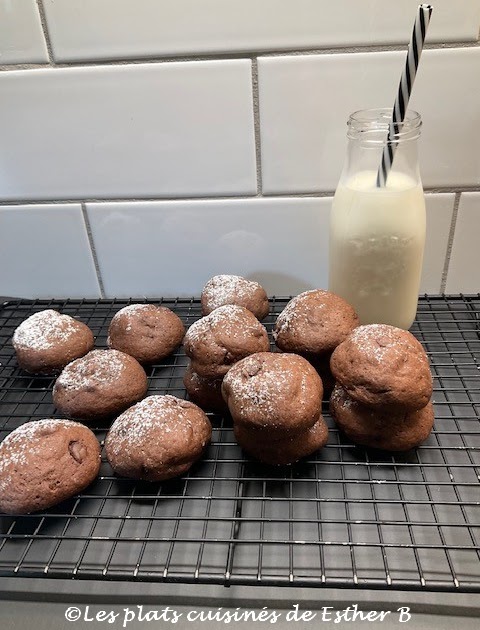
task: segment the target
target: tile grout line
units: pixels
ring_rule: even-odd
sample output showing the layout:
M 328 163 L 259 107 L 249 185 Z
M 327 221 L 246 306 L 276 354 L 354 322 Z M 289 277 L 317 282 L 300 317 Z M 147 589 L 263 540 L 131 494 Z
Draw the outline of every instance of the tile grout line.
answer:
M 257 59 L 253 57 L 251 66 L 252 78 L 252 88 L 253 110 L 254 132 L 255 148 L 257 188 L 257 197 L 262 196 L 263 190 L 262 173 L 261 150 L 260 121 L 258 73 L 258 68 Z
M 192 197 L 193 196 L 129 197 L 81 198 L 41 199 L 16 199 L 10 200 L 0 199 L 0 208 L 12 206 L 54 204 L 66 204 L 70 203 L 77 204 L 94 203 L 98 204 L 123 203 L 133 203 L 150 202 L 154 203 L 171 202 L 201 202 L 230 201 L 256 199 L 272 200 L 293 198 L 291 199 L 305 198 L 309 199 L 333 197 L 335 191 L 333 189 L 324 191 L 299 193 L 294 192 L 259 194 L 217 195 Z M 459 187 L 431 188 L 424 188 L 425 195 L 442 194 L 459 194 L 463 192 L 480 192 L 480 186 L 457 186 Z
M 101 59 L 55 62 L 42 3 L 43 0 L 37 0 L 43 29 L 49 55 L 49 63 L 0 64 L 0 71 L 11 71 L 28 69 L 96 67 L 127 66 L 131 65 L 172 63 L 179 62 L 214 61 L 245 59 L 255 59 L 260 56 L 272 58 L 290 56 L 333 55 L 401 51 L 405 51 L 407 44 L 390 44 L 347 46 L 317 48 L 270 50 L 248 50 L 236 52 L 220 52 L 171 56 L 138 57 L 129 59 Z M 424 46 L 424 50 L 438 50 L 476 48 L 480 48 L 480 40 L 463 42 L 433 42 Z
M 39 12 L 42 29 L 46 44 L 47 51 L 49 63 L 48 64 L 50 67 L 55 65 L 52 46 L 48 29 L 48 25 L 44 8 L 43 4 L 43 0 L 36 0 L 37 7 Z M 29 65 L 28 63 L 24 65 Z M 43 63 L 43 68 L 45 65 Z
M 455 233 L 457 219 L 459 208 L 460 201 L 461 197 L 461 192 L 456 192 L 453 206 L 452 217 L 446 251 L 444 266 L 442 274 L 440 289 L 440 293 L 444 293 L 446 288 L 447 279 L 450 261 Z
M 89 219 L 88 214 L 85 203 L 81 203 L 81 208 L 86 230 L 89 243 L 91 250 L 93 260 L 98 282 L 100 290 L 100 295 L 102 299 L 106 297 L 101 273 L 94 242 L 93 236 Z
M 300 49 L 289 49 L 258 51 L 257 56 L 273 57 L 282 56 L 318 55 L 349 54 L 356 54 L 364 52 L 385 52 L 396 51 L 405 52 L 408 45 L 408 41 L 403 43 L 381 44 L 362 44 L 346 46 L 312 48 Z M 424 44 L 423 50 L 438 50 L 460 48 L 476 48 L 480 47 L 480 39 L 472 41 L 440 42 L 441 41 Z

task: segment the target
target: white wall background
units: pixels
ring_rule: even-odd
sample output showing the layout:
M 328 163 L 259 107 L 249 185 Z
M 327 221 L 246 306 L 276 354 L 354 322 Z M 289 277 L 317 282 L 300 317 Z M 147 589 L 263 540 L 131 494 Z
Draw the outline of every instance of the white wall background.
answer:
M 0 294 L 21 297 L 94 297 L 198 295 L 205 281 L 214 273 L 238 273 L 260 280 L 270 294 L 284 295 L 326 285 L 329 209 L 345 151 L 345 121 L 352 110 L 391 105 L 418 0 L 75 0 L 0 0 Z M 427 194 L 428 237 L 422 292 L 476 292 L 480 290 L 480 69 L 480 0 L 433 0 L 434 12 L 411 104 L 424 119 L 421 158 L 422 177 Z

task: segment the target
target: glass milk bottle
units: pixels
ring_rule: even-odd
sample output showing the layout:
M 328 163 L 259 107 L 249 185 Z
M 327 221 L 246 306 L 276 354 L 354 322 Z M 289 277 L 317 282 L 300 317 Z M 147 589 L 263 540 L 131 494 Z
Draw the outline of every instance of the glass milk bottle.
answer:
M 341 296 L 354 306 L 362 323 L 384 323 L 407 329 L 411 326 L 416 314 L 425 240 L 426 220 L 424 196 L 418 167 L 417 140 L 420 136 L 421 120 L 419 113 L 409 112 L 394 139 L 396 145 L 393 164 L 384 187 L 377 186 L 377 172 L 381 161 L 392 110 L 388 109 L 356 111 L 348 120 L 348 146 L 345 164 L 333 201 L 330 230 L 329 290 Z

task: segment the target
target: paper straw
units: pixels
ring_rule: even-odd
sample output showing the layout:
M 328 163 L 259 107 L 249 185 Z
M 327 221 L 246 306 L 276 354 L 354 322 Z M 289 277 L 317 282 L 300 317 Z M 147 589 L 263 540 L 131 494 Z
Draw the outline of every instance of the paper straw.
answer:
M 383 150 L 382 159 L 377 175 L 377 187 L 384 187 L 387 181 L 388 175 L 392 167 L 397 142 L 394 138 L 401 128 L 401 124 L 404 120 L 424 43 L 433 7 L 428 4 L 421 4 L 418 8 L 417 14 L 408 48 L 405 66 L 399 84 L 397 96 L 394 104 L 392 118 L 389 124 L 389 127 L 386 144 Z

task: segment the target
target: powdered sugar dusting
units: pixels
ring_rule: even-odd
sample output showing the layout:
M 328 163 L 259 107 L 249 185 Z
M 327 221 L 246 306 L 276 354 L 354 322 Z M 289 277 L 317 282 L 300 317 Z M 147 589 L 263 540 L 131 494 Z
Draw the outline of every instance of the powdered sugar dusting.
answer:
M 290 300 L 283 311 L 280 314 L 277 319 L 275 329 L 272 334 L 275 340 L 279 333 L 285 332 L 293 325 L 300 322 L 308 320 L 308 313 L 300 308 L 306 297 L 312 294 L 327 294 L 328 292 L 318 289 L 314 289 L 302 293 Z M 319 310 L 325 307 L 326 303 L 319 302 L 315 304 L 315 309 Z
M 331 403 L 335 404 L 340 407 L 344 409 L 349 409 L 353 406 L 354 402 L 345 392 L 339 385 L 336 385 L 333 390 L 330 399 Z
M 210 389 L 215 388 L 220 386 L 223 378 L 211 379 L 200 376 L 197 372 L 193 371 L 195 370 L 190 370 L 188 376 L 191 383 L 194 387 L 202 388 L 206 387 Z
M 386 356 L 400 356 L 413 350 L 419 350 L 415 338 L 408 332 L 398 328 L 384 324 L 370 324 L 357 327 L 351 334 L 348 341 L 369 358 L 375 362 L 380 363 L 384 361 Z
M 72 362 L 66 366 L 57 379 L 55 386 L 59 385 L 67 389 L 80 389 L 96 383 L 111 383 L 118 379 L 122 374 L 125 369 L 125 361 L 126 355 L 118 350 L 93 350 L 83 357 Z
M 196 372 L 192 370 L 190 374 L 190 379 L 193 386 L 198 387 L 202 386 L 205 382 L 205 379 L 202 379 Z
M 303 395 L 305 395 L 306 394 L 308 390 L 307 375 L 304 373 L 302 373 L 300 383 L 300 389 Z
M 122 325 L 127 333 L 132 331 L 132 320 L 140 313 L 151 310 L 153 305 L 149 304 L 131 304 L 124 307 L 117 312 L 113 317 L 110 326 L 115 322 L 122 321 L 123 319 Z M 109 333 L 107 340 L 107 345 L 111 348 L 111 338 Z
M 12 473 L 16 466 L 22 466 L 28 464 L 31 458 L 37 451 L 42 434 L 52 432 L 60 427 L 78 426 L 78 423 L 69 420 L 53 419 L 44 419 L 25 423 L 7 435 L 0 445 L 0 494 L 12 483 L 11 473 L 4 475 L 4 471 L 8 468 L 12 467 Z
M 198 409 L 194 404 L 171 395 L 152 395 L 135 404 L 120 415 L 114 422 L 107 437 L 109 444 L 109 449 L 114 455 L 124 448 L 122 441 L 128 440 L 129 447 L 141 446 L 152 439 L 153 432 L 157 433 L 161 431 L 164 434 L 183 432 L 191 433 L 193 429 L 190 416 L 192 409 Z
M 15 331 L 13 337 L 13 343 L 15 347 L 22 347 L 34 350 L 45 350 L 53 347 L 59 343 L 65 342 L 70 336 L 78 331 L 78 322 L 68 315 L 63 315 L 53 309 L 48 309 L 32 315 L 19 325 Z
M 225 305 L 216 309 L 206 316 L 193 323 L 188 330 L 185 336 L 185 342 L 196 344 L 210 331 L 218 326 L 222 326 L 227 335 L 233 335 L 240 330 L 250 333 L 263 329 L 263 327 L 258 321 L 252 313 L 243 307 L 235 305 Z
M 278 409 L 278 398 L 297 395 L 299 390 L 302 394 L 297 401 L 299 406 L 305 403 L 305 396 L 308 392 L 307 381 L 307 375 L 303 374 L 299 381 L 292 370 L 292 360 L 294 355 L 282 354 L 270 354 L 268 363 L 260 358 L 259 354 L 248 356 L 229 370 L 224 379 L 224 384 L 230 391 L 233 398 L 243 404 L 243 408 L 254 407 L 266 414 L 274 414 Z
M 210 279 L 206 284 L 203 290 L 202 294 L 207 300 L 209 309 L 215 309 L 223 305 L 235 303 L 237 301 L 242 301 L 249 298 L 253 292 L 262 288 L 257 282 L 249 280 L 237 275 L 217 275 Z
M 124 307 L 117 312 L 114 316 L 114 318 L 123 315 L 129 315 L 144 311 L 145 310 L 151 310 L 152 305 L 148 304 L 131 304 Z

